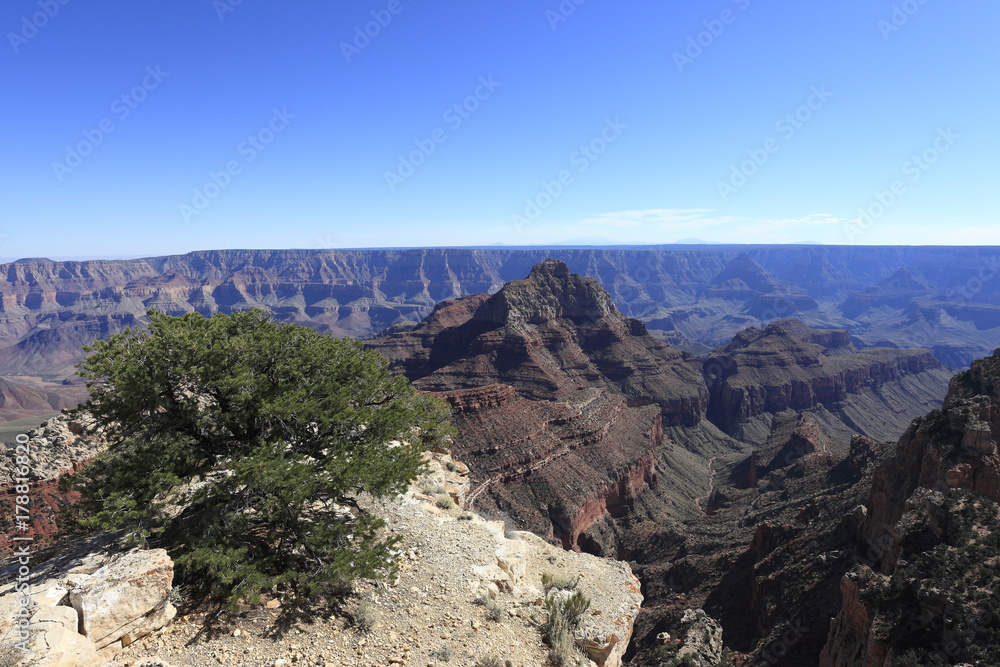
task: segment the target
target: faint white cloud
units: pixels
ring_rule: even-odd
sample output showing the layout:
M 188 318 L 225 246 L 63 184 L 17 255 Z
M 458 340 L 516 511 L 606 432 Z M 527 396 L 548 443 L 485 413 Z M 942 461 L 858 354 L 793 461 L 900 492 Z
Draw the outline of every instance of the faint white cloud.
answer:
M 605 237 L 610 241 L 625 244 L 649 244 L 672 243 L 682 239 L 695 237 L 709 242 L 728 243 L 824 243 L 831 244 L 842 243 L 843 228 L 856 220 L 827 213 L 811 213 L 796 217 L 780 218 L 758 218 L 723 215 L 714 209 L 668 209 L 664 208 L 615 211 L 590 215 L 579 219 L 532 230 L 533 238 L 525 238 L 522 242 L 557 242 L 570 238 L 590 238 Z M 994 230 L 976 229 L 955 236 L 953 243 L 982 244 L 1000 242 L 1000 226 Z M 915 226 L 910 233 L 895 229 L 891 236 L 879 237 L 878 243 L 933 243 L 932 238 L 925 238 Z

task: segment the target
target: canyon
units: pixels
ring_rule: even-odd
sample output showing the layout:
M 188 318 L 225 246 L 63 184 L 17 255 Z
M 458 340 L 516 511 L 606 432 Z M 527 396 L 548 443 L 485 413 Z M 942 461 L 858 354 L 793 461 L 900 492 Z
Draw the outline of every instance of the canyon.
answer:
M 751 326 L 700 361 L 650 335 L 644 324 L 619 312 L 597 282 L 571 273 L 564 263 L 548 259 L 497 292 L 445 301 L 416 326 L 395 327 L 367 344 L 387 356 L 391 370 L 406 375 L 418 388 L 443 396 L 453 405 L 457 456 L 469 463 L 474 488 L 469 497 L 478 509 L 572 549 L 628 560 L 643 583 L 644 605 L 636 624 L 635 664 L 654 660 L 655 637 L 677 628 L 686 609 L 701 608 L 722 624 L 726 646 L 737 653 L 786 665 L 814 664 L 827 641 L 828 620 L 840 611 L 839 583 L 854 558 L 865 549 L 842 523 L 863 501 L 876 473 L 874 463 L 892 447 L 885 439 L 928 410 L 939 407 L 952 373 L 926 349 L 857 348 L 846 330 L 814 329 L 797 320 L 778 320 L 761 329 Z
M 563 548 L 626 561 L 642 582 L 643 602 L 625 661 L 657 665 L 657 638 L 678 631 L 691 609 L 701 609 L 720 628 L 727 651 L 750 664 L 890 665 L 902 639 L 882 631 L 897 621 L 884 604 L 905 580 L 935 603 L 927 627 L 938 627 L 962 597 L 908 568 L 911 560 L 928 569 L 934 547 L 992 549 L 967 536 L 988 529 L 1000 486 L 995 448 L 1000 360 L 988 356 L 1000 334 L 993 272 L 1000 255 L 989 248 L 697 247 L 686 249 L 219 251 L 141 260 L 89 262 L 26 260 L 5 266 L 0 281 L 0 368 L 13 417 L 61 409 L 83 390 L 70 376 L 83 344 L 144 322 L 145 309 L 209 314 L 261 306 L 281 320 L 362 338 L 420 390 L 443 397 L 451 406 L 458 433 L 451 453 L 470 468 L 469 508 Z M 49 535 L 60 498 L 50 480 L 48 485 L 40 537 Z M 993 619 L 977 615 L 961 632 L 991 637 Z M 73 443 L 53 422 L 44 436 Z M 972 367 L 952 380 L 954 368 Z M 992 585 L 985 572 L 976 585 Z
M 623 314 L 644 322 L 651 334 L 698 355 L 729 342 L 738 331 L 776 319 L 793 317 L 817 328 L 847 329 L 855 346 L 927 348 L 947 367 L 962 368 L 1000 345 L 1000 249 L 985 247 L 745 246 L 718 245 L 627 248 L 327 250 L 219 250 L 131 260 L 54 261 L 28 258 L 0 266 L 0 376 L 32 375 L 60 381 L 69 377 L 85 343 L 143 323 L 150 307 L 171 314 L 195 311 L 207 314 L 260 307 L 284 321 L 309 325 L 332 334 L 368 338 L 392 326 L 410 326 L 429 314 L 438 302 L 479 293 L 492 294 L 508 282 L 526 276 L 534 265 L 549 257 L 565 262 L 573 273 L 597 279 Z

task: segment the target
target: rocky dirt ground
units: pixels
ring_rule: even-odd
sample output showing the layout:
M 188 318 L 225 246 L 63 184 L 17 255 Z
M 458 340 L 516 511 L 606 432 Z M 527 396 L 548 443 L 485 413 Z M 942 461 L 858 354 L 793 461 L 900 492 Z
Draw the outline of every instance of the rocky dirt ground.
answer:
M 489 665 L 524 667 L 543 665 L 548 662 L 548 647 L 543 644 L 541 626 L 546 617 L 541 577 L 543 573 L 579 578 L 578 589 L 594 601 L 581 626 L 585 634 L 607 640 L 608 627 L 617 628 L 625 644 L 641 600 L 637 582 L 626 565 L 562 550 L 530 534 L 516 533 L 505 539 L 503 523 L 487 521 L 454 505 L 444 510 L 436 504 L 444 487 L 461 498 L 464 467 L 438 455 L 433 474 L 416 484 L 409 494 L 397 500 L 372 506 L 387 522 L 387 529 L 402 535 L 399 578 L 391 582 L 357 581 L 353 594 L 337 609 L 314 609 L 289 622 L 290 613 L 277 598 L 237 614 L 184 613 L 184 604 L 174 623 L 126 648 L 116 659 L 115 667 L 166 666 L 244 665 L 250 667 L 370 665 L 459 666 Z M 350 616 L 360 608 L 374 621 L 368 632 L 356 627 Z M 497 566 L 497 550 L 510 552 L 505 564 L 513 571 L 515 582 Z M 614 664 L 625 648 L 620 645 L 608 665 Z M 482 595 L 493 596 L 490 604 L 482 604 Z M 443 462 L 459 470 L 450 474 Z M 592 664 L 582 654 L 580 664 Z

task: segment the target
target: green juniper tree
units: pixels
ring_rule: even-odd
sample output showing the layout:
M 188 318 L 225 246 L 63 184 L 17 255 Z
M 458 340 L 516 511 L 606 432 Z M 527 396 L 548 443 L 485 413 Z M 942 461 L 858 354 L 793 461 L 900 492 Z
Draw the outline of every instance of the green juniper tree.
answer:
M 277 586 L 307 597 L 336 591 L 355 578 L 392 573 L 392 538 L 380 537 L 381 521 L 360 511 L 352 498 L 361 491 L 379 497 L 401 492 L 420 470 L 422 451 L 451 432 L 446 403 L 416 392 L 403 377 L 389 377 L 386 360 L 353 340 L 331 338 L 304 327 L 277 323 L 260 310 L 206 318 L 194 312 L 176 318 L 149 310 L 149 330 L 129 329 L 84 349 L 92 353 L 79 367 L 91 393 L 83 407 L 107 433 L 109 449 L 69 482 L 82 492 L 90 526 L 123 531 L 142 541 L 149 537 L 171 550 L 180 578 L 230 600 L 259 600 L 259 592 Z

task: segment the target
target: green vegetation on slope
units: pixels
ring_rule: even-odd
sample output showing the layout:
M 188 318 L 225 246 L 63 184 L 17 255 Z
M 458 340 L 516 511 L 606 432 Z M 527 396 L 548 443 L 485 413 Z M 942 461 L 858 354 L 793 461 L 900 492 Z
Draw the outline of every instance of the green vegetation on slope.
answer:
M 209 595 L 257 602 L 260 592 L 277 586 L 301 596 L 335 593 L 354 577 L 391 573 L 394 539 L 379 537 L 382 522 L 360 511 L 352 498 L 362 491 L 378 497 L 401 492 L 419 472 L 423 450 L 450 432 L 445 404 L 415 391 L 403 377 L 389 378 L 386 360 L 352 340 L 338 340 L 295 325 L 278 324 L 260 310 L 205 318 L 196 312 L 173 318 L 150 310 L 149 331 L 127 330 L 87 349 L 93 353 L 79 366 L 92 395 L 84 407 L 108 433 L 110 447 L 97 461 L 69 480 L 86 498 L 87 526 L 124 531 L 137 540 L 151 539 L 169 548 L 181 580 Z

